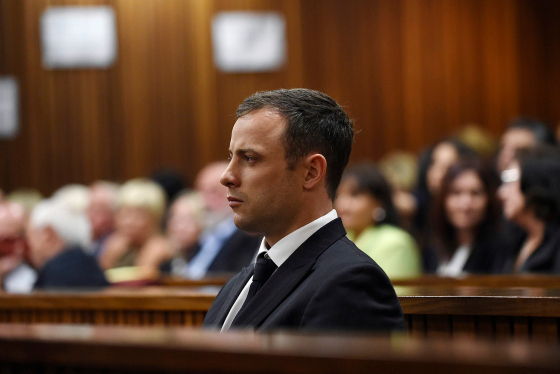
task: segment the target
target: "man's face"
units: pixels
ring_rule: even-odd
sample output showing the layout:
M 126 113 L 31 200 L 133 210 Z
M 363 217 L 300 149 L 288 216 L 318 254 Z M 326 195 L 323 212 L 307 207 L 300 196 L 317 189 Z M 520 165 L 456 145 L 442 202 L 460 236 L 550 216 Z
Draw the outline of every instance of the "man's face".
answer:
M 36 228 L 30 223 L 28 223 L 26 229 L 26 235 L 29 247 L 30 253 L 30 259 L 32 263 L 36 268 L 40 268 L 48 258 L 50 251 L 50 243 L 49 238 L 47 234 L 46 229 L 42 228 Z
M 140 246 L 144 244 L 147 239 L 157 231 L 157 221 L 153 214 L 146 208 L 129 206 L 123 206 L 118 209 L 115 221 L 116 230 L 122 235 L 128 238 L 133 246 Z
M 226 200 L 227 190 L 220 182 L 221 175 L 222 175 L 226 166 L 221 164 L 217 164 L 211 165 L 202 170 L 198 176 L 195 183 L 196 189 L 203 196 L 207 210 L 211 213 L 221 215 L 225 210 L 226 214 L 231 214 Z
M 100 237 L 114 229 L 114 219 L 115 213 L 109 196 L 101 191 L 92 189 L 90 195 L 90 201 L 87 210 L 88 217 L 92 227 L 92 236 L 94 240 L 100 239 Z
M 303 176 L 298 167 L 293 171 L 288 170 L 282 140 L 283 131 L 286 125 L 283 117 L 275 112 L 267 109 L 261 109 L 250 113 L 238 119 L 233 128 L 230 145 L 230 162 L 221 179 L 221 183 L 228 188 L 228 202 L 234 213 L 234 221 L 237 227 L 248 232 L 263 234 L 267 237 L 279 239 L 291 232 L 293 223 L 298 211 L 303 190 L 302 183 Z

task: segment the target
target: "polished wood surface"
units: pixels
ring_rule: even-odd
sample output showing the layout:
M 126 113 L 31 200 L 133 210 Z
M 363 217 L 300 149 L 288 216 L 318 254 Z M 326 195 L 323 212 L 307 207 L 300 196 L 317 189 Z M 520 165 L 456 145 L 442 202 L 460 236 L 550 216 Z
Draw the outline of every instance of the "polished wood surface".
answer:
M 517 287 L 503 288 L 464 286 L 445 287 L 419 286 L 396 286 L 396 290 L 406 319 L 409 335 L 413 337 L 443 337 L 455 339 L 459 337 L 526 340 L 560 342 L 560 288 Z M 164 286 L 135 289 L 118 288 L 88 293 L 66 292 L 40 292 L 29 295 L 0 294 L 0 323 L 71 323 L 96 325 L 169 326 L 200 326 L 220 287 L 193 288 Z
M 434 275 L 427 275 L 411 278 L 396 279 L 391 281 L 394 286 L 418 286 L 441 287 L 471 286 L 478 287 L 503 288 L 521 287 L 522 288 L 560 288 L 560 276 L 556 275 L 528 274 L 521 274 L 519 275 L 466 275 L 458 277 L 442 277 Z M 235 274 L 224 274 L 195 280 L 172 276 L 162 276 L 156 283 L 166 286 L 191 287 L 202 286 L 222 286 Z
M 164 276 L 159 279 L 158 283 L 165 286 L 191 287 L 212 286 L 222 286 L 226 284 L 235 274 L 230 275 L 216 276 L 199 279 L 187 279 L 174 276 Z
M 466 336 L 470 338 L 481 338 L 549 341 L 556 343 L 560 341 L 560 288 L 497 288 L 460 286 L 454 287 L 416 287 L 396 286 L 396 290 L 407 322 L 409 334 L 413 336 L 454 338 L 458 336 Z
M 249 332 L 232 332 L 225 334 L 210 331 L 170 328 L 143 328 L 34 325 L 0 325 L 0 360 L 5 373 L 14 368 L 28 372 L 56 370 L 77 372 L 101 370 L 156 372 L 219 372 L 242 373 L 264 372 L 287 373 L 334 373 L 341 372 L 364 373 L 497 373 L 558 372 L 560 365 L 560 346 L 539 344 L 475 342 L 462 340 L 457 341 L 410 339 L 400 335 L 391 336 L 295 334 L 284 332 L 269 334 L 256 334 Z
M 37 292 L 28 295 L 8 294 L 0 293 L 0 322 L 25 323 L 74 323 L 104 325 L 136 325 L 200 326 L 217 293 L 218 288 L 214 287 L 191 289 L 165 288 L 150 287 L 141 289 L 117 288 L 94 292 Z
M 555 124 L 560 117 L 560 70 L 556 68 L 560 62 L 560 2 L 552 0 L 488 0 L 466 1 L 444 0 L 208 0 L 1 0 L 0 5 L 0 75 L 16 75 L 21 87 L 21 132 L 15 140 L 0 140 L 0 187 L 8 191 L 22 187 L 36 187 L 46 194 L 70 182 L 89 183 L 97 179 L 123 180 L 148 174 L 161 166 L 174 167 L 190 180 L 205 163 L 226 158 L 235 107 L 254 91 L 305 86 L 327 92 L 347 108 L 360 131 L 356 139 L 352 160 L 376 159 L 395 148 L 418 152 L 423 146 L 453 132 L 466 122 L 477 122 L 497 137 L 512 116 L 533 115 Z M 116 9 L 119 51 L 116 65 L 108 69 L 45 70 L 41 63 L 39 18 L 48 5 L 108 5 Z M 276 11 L 285 15 L 287 28 L 287 64 L 274 72 L 229 74 L 218 71 L 213 62 L 211 23 L 215 13 L 232 10 Z
M 425 275 L 413 278 L 391 280 L 394 286 L 419 286 L 442 287 L 468 286 L 502 288 L 521 287 L 528 287 L 551 288 L 560 287 L 560 276 L 556 275 L 528 274 L 522 274 L 518 275 L 467 275 L 459 277 L 441 277 L 434 275 Z

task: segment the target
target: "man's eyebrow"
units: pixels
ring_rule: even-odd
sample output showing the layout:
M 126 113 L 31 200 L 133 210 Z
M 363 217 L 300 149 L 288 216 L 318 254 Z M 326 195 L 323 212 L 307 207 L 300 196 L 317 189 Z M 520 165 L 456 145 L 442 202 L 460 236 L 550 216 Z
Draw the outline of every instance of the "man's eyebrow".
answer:
M 234 152 L 239 155 L 243 155 L 249 153 L 256 154 L 254 155 L 259 155 L 261 154 L 253 149 L 249 148 L 247 149 L 239 149 Z

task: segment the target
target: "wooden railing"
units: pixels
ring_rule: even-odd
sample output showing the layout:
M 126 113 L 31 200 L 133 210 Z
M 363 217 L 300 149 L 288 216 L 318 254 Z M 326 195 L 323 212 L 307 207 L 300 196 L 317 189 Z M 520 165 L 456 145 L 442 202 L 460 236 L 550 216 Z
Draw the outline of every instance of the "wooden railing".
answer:
M 393 373 L 414 373 L 418 374 L 455 373 L 499 374 L 504 373 L 556 373 L 560 367 L 560 346 L 521 342 L 479 342 L 459 340 L 453 341 L 435 339 L 421 340 L 399 336 L 298 335 L 289 333 L 257 334 L 248 331 L 223 334 L 196 329 L 151 327 L 147 328 L 113 326 L 35 325 L 0 325 L 0 364 L 3 373 L 126 373 L 130 372 L 153 373 L 205 372 L 220 373 Z
M 440 277 L 433 275 L 425 275 L 420 277 L 394 280 L 392 282 L 394 286 L 432 286 L 443 287 L 468 286 L 502 288 L 521 287 L 560 288 L 560 276 L 556 275 L 523 274 L 521 275 L 469 275 L 455 278 L 447 277 Z
M 492 277 L 469 277 L 471 286 L 467 285 L 467 279 L 456 281 L 462 284 L 447 286 L 436 279 L 420 278 L 421 286 L 395 286 L 406 319 L 409 337 L 463 338 L 474 339 L 480 338 L 507 339 L 558 342 L 560 335 L 560 288 L 553 284 L 558 279 L 530 278 L 526 287 L 500 287 L 495 284 L 505 284 L 503 279 L 494 281 Z M 200 326 L 219 288 L 215 286 L 200 288 L 186 287 L 175 284 L 171 286 L 161 286 L 138 289 L 117 288 L 91 293 L 61 292 L 43 292 L 26 295 L 0 294 L 0 323 L 70 323 L 96 325 L 169 326 Z M 524 285 L 521 279 L 513 277 L 510 284 Z M 546 283 L 554 286 L 548 287 L 538 287 Z
M 217 288 L 208 292 L 203 292 L 184 289 L 157 287 L 150 287 L 139 289 L 118 288 L 95 292 L 37 292 L 29 295 L 7 294 L 0 294 L 0 323 L 66 323 L 104 325 L 127 325 L 140 326 L 144 325 L 177 326 L 200 326 L 217 293 Z
M 458 337 L 503 339 L 510 338 L 521 340 L 538 340 L 558 342 L 560 334 L 560 288 L 494 288 L 461 286 L 453 287 L 413 287 L 397 286 L 396 290 L 407 321 L 410 336 L 433 337 Z

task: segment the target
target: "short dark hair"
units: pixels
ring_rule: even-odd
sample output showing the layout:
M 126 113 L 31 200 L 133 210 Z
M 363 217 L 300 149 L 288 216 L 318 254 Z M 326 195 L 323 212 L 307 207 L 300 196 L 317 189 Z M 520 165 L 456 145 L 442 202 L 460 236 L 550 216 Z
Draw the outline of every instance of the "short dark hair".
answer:
M 515 158 L 520 163 L 521 179 L 520 184 L 522 193 L 526 196 L 526 206 L 534 209 L 535 215 L 540 219 L 548 223 L 556 220 L 560 220 L 560 153 L 558 149 L 554 147 L 542 145 L 532 149 L 526 149 L 518 151 Z
M 352 179 L 356 182 L 357 191 L 368 194 L 377 200 L 385 211 L 385 217 L 376 223 L 377 225 L 386 224 L 397 226 L 399 226 L 399 221 L 398 214 L 393 202 L 391 185 L 389 183 L 377 167 L 371 163 L 362 163 L 351 167 L 346 170 L 343 175 L 343 180 Z
M 552 131 L 545 123 L 535 119 L 527 117 L 519 117 L 512 120 L 509 124 L 506 130 L 515 129 L 522 129 L 526 130 L 530 132 L 534 135 L 536 143 L 543 146 L 543 144 L 550 145 L 555 145 L 556 141 L 555 137 Z
M 301 159 L 313 152 L 321 153 L 327 161 L 326 186 L 329 197 L 333 199 L 350 156 L 354 136 L 353 123 L 340 105 L 326 94 L 313 90 L 299 88 L 295 89 L 281 89 L 273 91 L 259 92 L 245 99 L 243 103 L 239 106 L 236 114 L 238 119 L 256 110 L 270 108 L 285 118 L 287 125 L 283 135 L 283 141 L 288 169 L 293 170 Z

